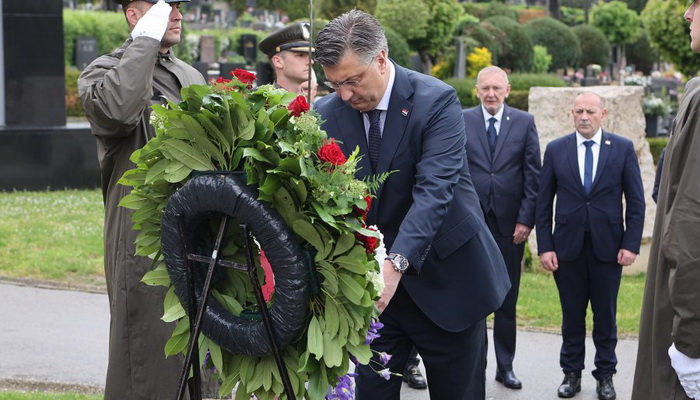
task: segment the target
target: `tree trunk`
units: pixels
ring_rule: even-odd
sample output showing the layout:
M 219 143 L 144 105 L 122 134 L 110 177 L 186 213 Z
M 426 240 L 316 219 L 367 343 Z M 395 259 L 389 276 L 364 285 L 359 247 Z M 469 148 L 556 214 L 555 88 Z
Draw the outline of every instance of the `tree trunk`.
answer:
M 550 16 L 555 19 L 560 20 L 562 19 L 562 15 L 559 0 L 547 0 L 547 6 Z
M 419 52 L 420 58 L 423 66 L 423 70 L 422 72 L 427 75 L 431 75 L 432 69 L 432 61 L 427 51 L 425 50 Z

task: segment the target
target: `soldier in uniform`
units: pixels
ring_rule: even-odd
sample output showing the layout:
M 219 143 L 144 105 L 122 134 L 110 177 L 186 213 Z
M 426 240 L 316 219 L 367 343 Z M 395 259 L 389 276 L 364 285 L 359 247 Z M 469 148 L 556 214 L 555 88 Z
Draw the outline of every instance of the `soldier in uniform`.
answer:
M 170 48 L 181 41 L 181 19 L 180 4 L 190 0 L 114 0 L 122 5 L 132 35 L 114 52 L 97 58 L 81 74 L 78 81 L 80 98 L 92 131 L 96 138 L 98 157 L 101 169 L 103 196 L 105 207 L 104 240 L 105 271 L 110 310 L 109 358 L 105 388 L 105 400 L 149 400 L 172 399 L 177 390 L 183 359 L 174 357 L 166 359 L 163 349 L 174 327 L 161 321 L 165 289 L 150 287 L 141 282 L 143 275 L 151 269 L 151 260 L 134 254 L 136 233 L 133 228 L 127 210 L 117 205 L 129 191 L 129 187 L 117 184 L 124 172 L 136 166 L 129 160 L 132 153 L 146 144 L 154 135 L 154 129 L 149 123 L 150 107 L 155 104 L 164 104 L 166 99 L 176 102 L 181 101 L 180 88 L 194 84 L 206 84 L 205 80 L 197 70 L 175 57 Z
M 313 63 L 309 55 L 315 50 L 311 47 L 309 25 L 308 23 L 295 23 L 272 33 L 259 43 L 258 48 L 269 57 L 271 67 L 274 72 L 275 79 L 274 86 L 295 93 L 300 93 L 302 83 L 308 84 L 309 76 L 309 71 Z

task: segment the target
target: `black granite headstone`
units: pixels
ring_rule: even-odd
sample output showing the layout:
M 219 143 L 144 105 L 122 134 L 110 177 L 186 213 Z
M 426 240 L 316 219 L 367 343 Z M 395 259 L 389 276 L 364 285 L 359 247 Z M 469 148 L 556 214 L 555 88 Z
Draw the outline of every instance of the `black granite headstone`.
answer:
M 6 126 L 63 126 L 66 122 L 65 97 L 65 80 L 62 2 L 41 0 L 2 1 L 5 92 L 5 106 Z
M 75 61 L 77 68 L 81 71 L 85 69 L 97 56 L 97 39 L 94 37 L 80 36 L 76 38 L 75 53 Z
M 241 43 L 241 51 L 248 65 L 255 65 L 257 60 L 257 55 L 258 51 L 257 46 L 257 36 L 248 34 L 243 34 L 240 39 Z

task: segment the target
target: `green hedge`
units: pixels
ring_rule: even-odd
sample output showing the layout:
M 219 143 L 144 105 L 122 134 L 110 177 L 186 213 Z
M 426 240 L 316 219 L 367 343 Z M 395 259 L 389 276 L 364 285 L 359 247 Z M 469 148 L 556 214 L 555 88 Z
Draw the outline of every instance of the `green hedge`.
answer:
M 510 94 L 506 102 L 510 106 L 527 111 L 529 106 L 528 103 L 529 89 L 532 87 L 562 87 L 566 86 L 565 82 L 560 77 L 550 74 L 521 74 L 516 73 L 508 75 L 511 88 Z M 478 105 L 480 102 L 476 96 L 475 87 L 476 79 L 461 79 L 453 78 L 445 80 L 445 82 L 455 88 L 459 99 L 463 108 L 468 108 Z
M 97 38 L 97 54 L 100 55 L 108 53 L 120 46 L 129 34 L 129 29 L 124 14 L 120 12 L 102 11 L 84 11 L 65 9 L 63 12 L 65 57 L 64 61 L 66 66 L 71 66 L 75 65 L 75 41 L 78 36 L 91 36 Z
M 654 165 L 657 165 L 659 160 L 662 149 L 666 147 L 668 143 L 669 139 L 667 138 L 647 138 L 647 142 L 649 143 L 650 151 L 654 161 Z

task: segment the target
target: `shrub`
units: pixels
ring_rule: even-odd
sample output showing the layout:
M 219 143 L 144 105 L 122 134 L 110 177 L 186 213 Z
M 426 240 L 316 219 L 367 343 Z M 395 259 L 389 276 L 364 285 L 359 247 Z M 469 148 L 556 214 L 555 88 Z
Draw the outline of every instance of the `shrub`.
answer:
M 569 26 L 575 26 L 580 25 L 585 23 L 585 16 L 583 8 L 565 7 L 561 7 L 562 17 L 561 21 L 565 24 Z
M 669 140 L 668 138 L 645 138 L 649 144 L 650 151 L 654 161 L 654 165 L 658 165 L 659 158 L 662 151 L 667 145 Z
M 529 91 L 531 87 L 562 87 L 566 85 L 562 78 L 556 75 L 550 74 L 524 74 L 514 73 L 508 75 L 511 88 L 509 96 L 506 102 L 511 106 L 524 110 L 528 110 L 528 101 Z M 476 96 L 475 86 L 476 82 L 476 78 L 459 79 L 453 78 L 445 80 L 445 82 L 455 88 L 458 97 L 463 108 L 472 107 L 479 104 L 479 100 Z
M 490 2 L 487 6 L 483 8 L 479 16 L 482 20 L 490 18 L 490 17 L 499 16 L 505 17 L 511 19 L 516 22 L 518 22 L 518 11 L 514 8 L 505 4 L 497 2 Z
M 492 64 L 492 59 L 490 51 L 484 47 L 479 47 L 474 49 L 467 57 L 467 75 L 471 78 L 475 78 L 480 70 Z
M 75 65 L 75 41 L 78 36 L 91 36 L 97 38 L 97 55 L 107 54 L 122 44 L 129 34 L 129 29 L 123 13 L 107 11 L 81 11 L 64 9 L 63 13 L 64 33 L 64 61 L 66 66 Z
M 597 64 L 603 66 L 607 66 L 610 61 L 610 45 L 607 39 L 601 30 L 591 25 L 580 25 L 571 29 L 579 38 L 581 49 L 581 57 L 578 65 L 586 66 L 592 64 Z
M 649 34 L 650 40 L 655 48 L 659 50 L 662 57 L 673 64 L 675 69 L 688 76 L 694 76 L 700 69 L 700 57 L 691 50 L 690 45 L 688 24 L 684 23 L 680 19 L 688 5 L 688 0 L 649 0 L 642 13 L 642 21 Z
M 546 17 L 530 21 L 523 26 L 535 45 L 542 45 L 546 48 L 552 59 L 550 70 L 564 69 L 570 67 L 576 67 L 581 56 L 581 48 L 578 37 L 572 31 L 568 26 L 550 17 Z
M 407 67 L 411 67 L 411 53 L 408 44 L 404 38 L 391 29 L 385 27 L 385 32 L 389 49 L 390 56 L 394 61 L 400 65 Z
M 498 61 L 500 48 L 499 42 L 505 38 L 505 32 L 490 24 L 480 24 L 477 20 L 463 19 L 459 22 L 456 34 L 458 36 L 465 36 L 476 42 L 474 47 L 484 47 L 488 48 L 492 56 L 492 61 L 495 65 Z M 474 49 L 465 49 L 466 51 L 470 52 Z
M 500 48 L 497 54 L 497 62 L 500 67 L 514 71 L 521 72 L 528 72 L 532 70 L 533 58 L 533 43 L 529 36 L 522 27 L 514 20 L 501 16 L 489 17 L 481 24 L 494 26 L 504 32 L 505 36 L 500 43 Z
M 566 85 L 565 81 L 559 76 L 554 74 L 514 73 L 509 75 L 509 82 L 511 86 L 511 91 L 521 91 L 525 90 L 529 91 L 530 87 L 565 87 Z
M 533 51 L 534 49 L 533 66 L 533 72 L 538 73 L 546 73 L 550 66 L 552 62 L 552 56 L 548 52 L 546 47 L 539 45 L 535 45 Z
M 483 8 L 484 8 L 483 4 L 467 2 L 461 2 L 460 4 L 463 8 L 465 14 L 471 15 L 478 18 L 479 19 L 482 13 Z
M 65 71 L 65 91 L 66 115 L 70 117 L 80 117 L 84 115 L 81 103 L 79 98 L 77 81 L 80 73 L 78 69 L 72 66 L 66 66 Z
M 650 75 L 653 69 L 654 64 L 657 60 L 658 54 L 650 45 L 648 34 L 645 29 L 642 29 L 642 33 L 637 41 L 626 46 L 625 51 L 628 64 L 633 64 L 637 71 L 641 71 L 644 75 Z

